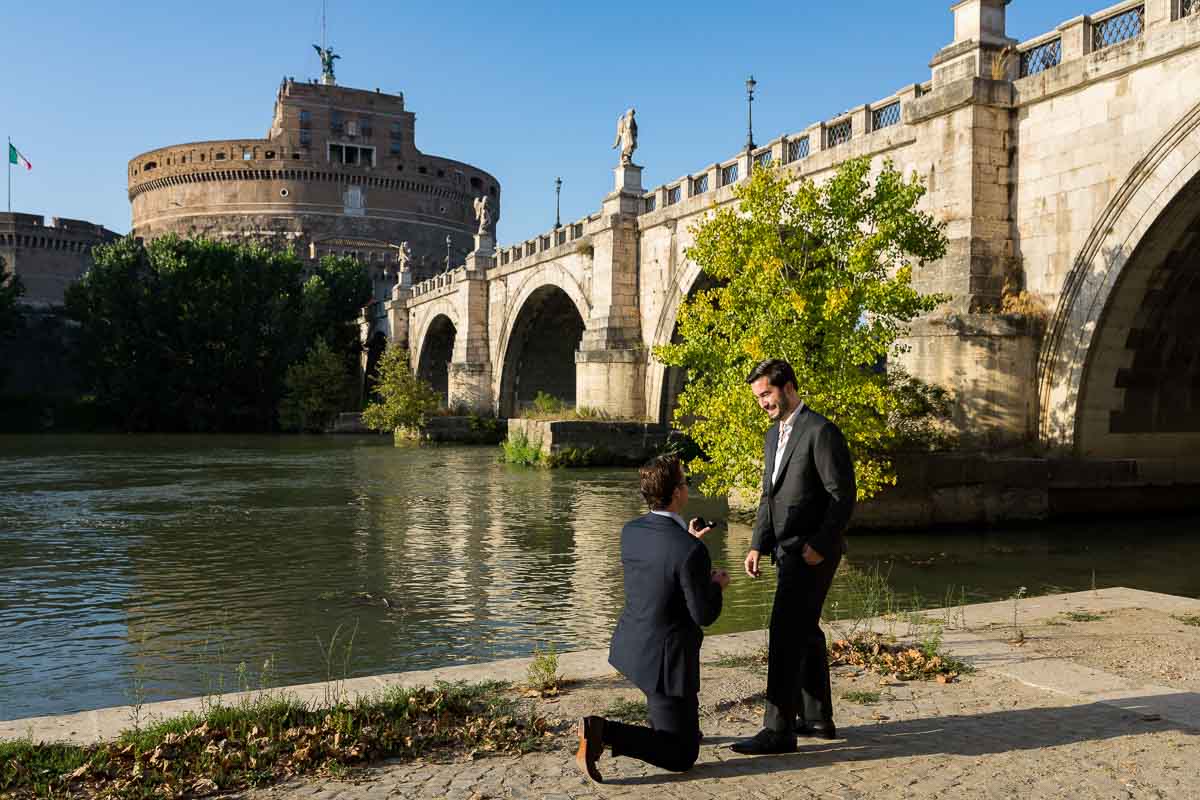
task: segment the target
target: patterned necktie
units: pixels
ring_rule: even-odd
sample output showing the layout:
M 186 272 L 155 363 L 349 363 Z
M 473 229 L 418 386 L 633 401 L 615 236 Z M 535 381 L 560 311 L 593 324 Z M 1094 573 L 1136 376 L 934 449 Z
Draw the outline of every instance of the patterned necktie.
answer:
M 780 435 L 775 456 L 775 462 L 772 477 L 772 484 L 777 479 L 783 456 L 790 435 L 791 425 L 786 422 L 781 422 L 780 429 Z

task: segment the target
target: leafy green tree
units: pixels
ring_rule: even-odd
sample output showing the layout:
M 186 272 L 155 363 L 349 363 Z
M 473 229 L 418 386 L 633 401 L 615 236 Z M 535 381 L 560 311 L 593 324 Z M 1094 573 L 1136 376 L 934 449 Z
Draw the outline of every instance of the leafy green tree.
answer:
M 4 383 L 9 359 L 6 354 L 11 353 L 12 349 L 4 346 L 4 342 L 13 336 L 22 326 L 24 322 L 19 300 L 24 293 L 24 288 L 19 276 L 6 271 L 5 259 L 0 258 L 0 388 Z
M 340 412 L 348 407 L 350 388 L 344 355 L 333 352 L 323 337 L 317 337 L 316 342 L 303 360 L 289 367 L 284 380 L 285 394 L 280 405 L 280 425 L 284 430 L 318 432 L 324 431 Z
M 267 431 L 275 428 L 288 368 L 303 359 L 318 339 L 339 359 L 347 382 L 358 366 L 358 329 L 354 324 L 362 304 L 370 298 L 370 282 L 362 265 L 350 258 L 327 258 L 308 271 L 296 255 L 256 245 L 163 237 L 144 246 L 130 237 L 96 250 L 93 269 L 67 293 L 67 312 L 81 324 L 81 364 L 100 405 L 117 413 L 127 429 L 165 431 Z
M 439 396 L 429 384 L 414 374 L 410 366 L 406 349 L 401 346 L 389 346 L 380 359 L 377 384 L 375 390 L 376 399 L 369 403 L 363 413 L 362 418 L 365 426 L 378 431 L 394 431 L 401 428 L 416 429 L 423 427 L 428 417 L 439 407 Z
M 325 256 L 313 268 L 303 286 L 304 329 L 301 335 L 305 342 L 313 343 L 318 338 L 324 339 L 334 352 L 345 354 L 356 367 L 361 350 L 360 333 L 355 321 L 361 310 L 372 298 L 372 284 L 368 272 L 360 262 L 352 258 L 339 256 Z
M 941 225 L 917 206 L 925 190 L 918 179 L 906 180 L 889 162 L 873 178 L 868 160 L 846 161 L 831 179 L 819 186 L 808 180 L 795 184 L 781 170 L 756 169 L 750 180 L 736 189 L 737 207 L 718 210 L 694 229 L 695 242 L 686 255 L 720 285 L 694 293 L 679 309 L 679 342 L 654 349 L 659 361 L 686 369 L 689 381 L 681 397 L 675 417 L 705 452 L 690 467 L 704 476 L 704 491 L 723 494 L 735 488 L 756 490 L 761 476 L 762 436 L 769 424 L 744 381 L 755 363 L 773 357 L 785 358 L 794 366 L 804 401 L 836 422 L 845 434 L 855 460 L 860 497 L 869 497 L 895 479 L 889 454 L 901 443 L 897 418 L 913 405 L 900 385 L 909 379 L 878 368 L 897 350 L 907 322 L 930 311 L 948 298 L 918 293 L 911 285 L 913 267 L 943 257 L 947 244 Z
M 301 263 L 292 253 L 271 251 L 261 246 L 164 237 L 144 246 L 130 237 L 95 251 L 93 269 L 66 294 L 67 312 L 81 324 L 81 361 L 100 405 L 115 411 L 129 430 L 230 431 L 261 431 L 273 429 L 286 367 L 303 356 L 307 344 L 301 336 Z
M 19 277 L 13 273 L 7 272 L 5 260 L 0 257 L 0 340 L 7 338 L 21 326 L 22 316 L 18 301 L 24 293 L 24 287 Z

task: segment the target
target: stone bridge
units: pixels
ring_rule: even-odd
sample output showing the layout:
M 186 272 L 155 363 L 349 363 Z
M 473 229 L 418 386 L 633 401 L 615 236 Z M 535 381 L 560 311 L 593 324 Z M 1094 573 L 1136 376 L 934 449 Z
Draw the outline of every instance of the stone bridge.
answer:
M 783 165 L 792 176 L 822 179 L 849 157 L 868 156 L 877 167 L 887 159 L 926 182 L 925 208 L 946 224 L 949 254 L 917 272 L 918 288 L 952 295 L 947 306 L 913 326 L 902 361 L 909 372 L 953 390 L 957 423 L 977 444 L 992 448 L 1042 443 L 1050 452 L 1089 457 L 1169 458 L 1200 452 L 1200 28 L 1200 0 L 1132 0 L 1072 19 L 1024 43 L 1006 37 L 1006 16 L 1037 0 L 963 0 L 953 6 L 954 40 L 931 58 L 932 78 L 646 191 L 639 166 L 617 168 L 615 187 L 594 214 L 523 242 L 501 248 L 482 238 L 464 265 L 412 287 L 400 285 L 364 325 L 376 341 L 406 341 L 414 364 L 452 403 L 511 416 L 541 391 L 616 415 L 667 421 L 683 380 L 650 357 L 651 347 L 670 341 L 681 301 L 705 279 L 686 255 L 695 222 L 732 200 L 732 187 L 757 164 Z

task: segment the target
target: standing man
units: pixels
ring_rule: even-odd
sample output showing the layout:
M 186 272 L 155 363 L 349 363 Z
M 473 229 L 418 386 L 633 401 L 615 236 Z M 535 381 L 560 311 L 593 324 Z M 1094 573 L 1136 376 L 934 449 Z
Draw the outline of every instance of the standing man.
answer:
M 694 766 L 699 750 L 698 694 L 700 686 L 700 650 L 704 627 L 714 623 L 721 611 L 723 590 L 731 580 L 725 570 L 713 570 L 708 550 L 699 539 L 711 529 L 697 518 L 686 524 L 680 514 L 688 499 L 688 487 L 679 457 L 665 454 L 648 462 L 640 471 L 641 492 L 651 512 L 626 524 L 620 536 L 626 603 L 611 641 L 609 662 L 645 693 L 652 728 L 625 724 L 594 716 L 584 717 L 579 724 L 578 766 L 594 781 L 603 781 L 595 764 L 607 745 L 615 756 L 629 756 L 670 771 L 683 772 Z
M 799 395 L 794 369 L 784 360 L 768 360 L 758 364 L 746 379 L 759 404 L 775 424 L 766 432 L 762 493 L 751 546 L 745 560 L 745 570 L 753 579 L 759 576 L 762 553 L 769 553 L 777 566 L 777 585 L 770 624 L 767 700 L 762 731 L 731 746 L 734 751 L 748 755 L 795 752 L 797 735 L 836 739 L 825 638 L 819 624 L 823 603 L 845 548 L 843 532 L 851 516 L 857 495 L 853 465 L 844 436 L 832 422 L 805 406 Z

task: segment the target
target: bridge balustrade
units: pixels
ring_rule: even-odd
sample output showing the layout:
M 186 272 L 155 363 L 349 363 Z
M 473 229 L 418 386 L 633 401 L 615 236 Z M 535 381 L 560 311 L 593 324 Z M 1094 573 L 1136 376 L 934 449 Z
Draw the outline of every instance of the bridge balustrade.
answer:
M 1092 48 L 1094 52 L 1137 37 L 1142 35 L 1145 29 L 1145 5 L 1142 4 L 1118 13 L 1105 19 L 1093 22 L 1093 37 Z

